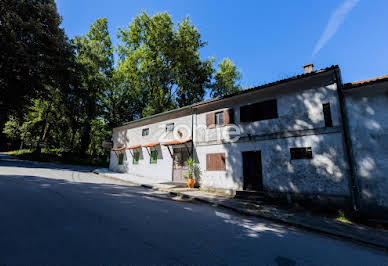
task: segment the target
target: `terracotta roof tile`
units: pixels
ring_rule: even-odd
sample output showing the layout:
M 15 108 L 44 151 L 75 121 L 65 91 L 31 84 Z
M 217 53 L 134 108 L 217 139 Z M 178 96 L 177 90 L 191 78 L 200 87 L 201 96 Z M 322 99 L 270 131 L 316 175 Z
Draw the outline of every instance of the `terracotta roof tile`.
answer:
M 161 144 L 165 146 L 172 145 L 181 144 L 186 143 L 192 141 L 192 138 L 188 138 L 188 139 L 179 140 L 175 140 L 163 143 Z
M 126 147 L 124 146 L 117 148 L 112 148 L 112 151 L 120 151 L 126 149 Z
M 159 143 L 161 142 L 154 142 L 152 143 L 148 143 L 150 144 L 143 145 L 143 147 L 148 148 L 149 147 L 153 147 L 161 144 Z
M 142 147 L 142 145 L 140 144 L 136 145 L 134 145 L 127 148 L 128 149 L 134 149 Z
M 369 79 L 358 81 L 348 83 L 343 86 L 346 88 L 352 87 L 356 87 L 360 86 L 365 85 L 376 82 L 388 80 L 388 75 L 383 75 L 385 76 L 381 76 Z

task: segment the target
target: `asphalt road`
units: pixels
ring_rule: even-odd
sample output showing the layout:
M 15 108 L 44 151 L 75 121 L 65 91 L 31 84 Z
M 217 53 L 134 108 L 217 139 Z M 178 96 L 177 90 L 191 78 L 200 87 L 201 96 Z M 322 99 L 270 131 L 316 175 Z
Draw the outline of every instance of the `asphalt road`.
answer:
M 182 202 L 160 198 L 156 192 L 96 175 L 81 167 L 68 167 L 57 165 L 22 162 L 0 154 L 0 265 L 7 264 L 49 265 L 128 264 L 180 264 L 283 265 L 388 265 L 388 253 L 383 251 L 278 224 L 265 220 L 241 216 L 223 209 L 200 203 Z

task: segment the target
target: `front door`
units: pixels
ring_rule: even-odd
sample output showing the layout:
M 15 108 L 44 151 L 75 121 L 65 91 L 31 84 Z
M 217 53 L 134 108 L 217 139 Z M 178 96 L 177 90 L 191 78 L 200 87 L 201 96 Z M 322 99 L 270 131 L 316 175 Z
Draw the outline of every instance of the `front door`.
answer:
M 262 191 L 263 189 L 262 174 L 261 155 L 261 151 L 247 151 L 249 152 L 244 152 L 242 153 L 243 161 L 243 175 L 244 180 L 243 189 L 245 190 L 258 191 Z
M 187 159 L 188 159 L 189 155 L 186 149 L 180 148 L 174 148 L 173 150 L 174 154 L 173 167 L 173 182 L 186 182 L 186 180 L 183 176 L 188 173 L 188 169 L 184 164 Z

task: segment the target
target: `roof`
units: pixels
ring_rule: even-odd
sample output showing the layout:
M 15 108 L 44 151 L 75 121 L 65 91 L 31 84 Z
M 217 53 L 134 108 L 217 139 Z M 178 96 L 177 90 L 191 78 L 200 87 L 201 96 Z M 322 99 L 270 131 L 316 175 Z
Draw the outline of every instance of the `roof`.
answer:
M 358 86 L 363 86 L 375 83 L 380 82 L 388 81 L 388 75 L 383 75 L 385 76 L 381 76 L 369 79 L 358 81 L 348 83 L 344 85 L 345 90 L 346 89 L 349 88 L 360 87 Z
M 112 148 L 112 151 L 120 151 L 126 149 L 126 147 L 124 146 L 117 148 Z
M 128 149 L 134 149 L 142 147 L 142 145 L 140 144 L 136 145 L 134 145 L 127 148 Z
M 239 95 L 241 95 L 249 93 L 271 87 L 277 85 L 300 79 L 316 75 L 317 74 L 337 69 L 339 69 L 339 65 L 332 65 L 332 66 L 314 71 L 310 73 L 301 74 L 284 79 L 254 87 L 244 90 L 231 94 L 222 97 L 214 98 L 203 101 L 179 108 L 149 116 L 132 121 L 123 124 L 121 127 L 157 117 L 163 116 L 169 114 L 178 112 L 199 106 L 219 101 Z
M 161 144 L 165 146 L 172 145 L 182 144 L 192 141 L 192 138 L 188 138 L 188 139 L 179 140 L 175 140 L 163 143 Z
M 143 147 L 148 148 L 149 147 L 153 147 L 161 144 L 159 143 L 161 142 L 154 142 L 152 143 L 148 143 L 150 144 L 143 145 Z

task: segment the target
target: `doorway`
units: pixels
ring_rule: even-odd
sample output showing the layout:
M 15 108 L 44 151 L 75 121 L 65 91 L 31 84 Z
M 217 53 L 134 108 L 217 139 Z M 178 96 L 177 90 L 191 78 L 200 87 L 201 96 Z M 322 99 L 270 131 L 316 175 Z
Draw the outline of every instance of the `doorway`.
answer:
M 188 181 L 184 178 L 184 175 L 188 173 L 188 169 L 184 164 L 189 157 L 189 153 L 187 149 L 185 148 L 174 148 L 173 151 L 173 182 L 184 182 Z
M 245 152 L 242 152 L 243 164 L 243 190 L 254 191 L 262 191 L 263 189 L 262 170 L 261 155 L 261 151 L 249 151 Z

